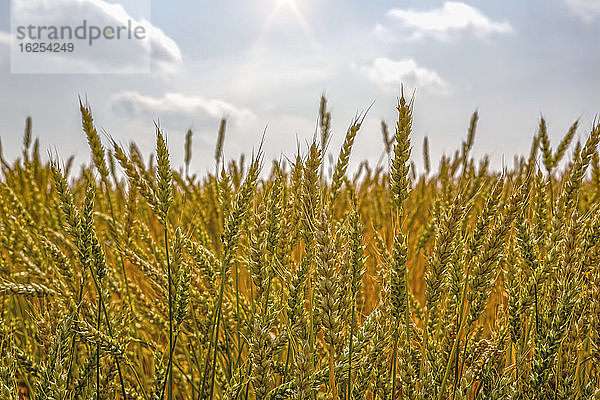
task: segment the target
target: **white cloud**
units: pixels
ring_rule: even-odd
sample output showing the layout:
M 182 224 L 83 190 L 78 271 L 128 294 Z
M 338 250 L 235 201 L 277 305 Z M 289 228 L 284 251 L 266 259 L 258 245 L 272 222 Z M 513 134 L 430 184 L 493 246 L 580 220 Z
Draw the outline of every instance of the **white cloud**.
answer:
M 255 119 L 254 113 L 246 108 L 240 107 L 219 99 L 210 99 L 199 96 L 195 96 L 178 93 L 167 93 L 161 97 L 156 97 L 144 95 L 134 91 L 124 91 L 114 96 L 111 100 L 113 110 L 118 113 L 130 115 L 151 114 L 156 117 L 167 116 L 183 116 L 191 118 L 197 117 L 208 116 L 215 118 L 227 117 L 236 122 L 242 123 Z
M 372 64 L 358 68 L 359 72 L 372 82 L 385 89 L 397 90 L 400 85 L 404 84 L 417 89 L 424 89 L 431 93 L 444 96 L 450 94 L 450 85 L 444 80 L 440 76 L 437 72 L 423 67 L 420 67 L 414 59 L 408 58 L 402 60 L 396 61 L 383 57 L 374 60 Z
M 514 32 L 513 27 L 506 21 L 502 22 L 494 21 L 477 9 L 464 3 L 447 1 L 442 7 L 427 11 L 420 11 L 401 9 L 392 9 L 388 12 L 388 16 L 402 23 L 402 27 L 410 32 L 409 39 L 419 39 L 428 37 L 444 41 L 455 40 L 463 36 L 472 36 L 482 40 L 493 34 L 508 34 Z M 379 25 L 375 29 L 379 36 L 390 35 L 391 28 Z
M 10 35 L 9 33 L 0 31 L 0 45 L 5 46 L 9 46 L 10 44 Z
M 565 0 L 566 4 L 572 12 L 587 22 L 591 22 L 595 17 L 600 16 L 600 0 Z
M 135 26 L 143 26 L 145 34 L 145 39 L 136 41 L 128 40 L 97 40 L 93 46 L 88 46 L 86 41 L 81 42 L 75 41 L 75 52 L 70 55 L 66 54 L 61 57 L 57 54 L 51 59 L 56 60 L 57 66 L 62 67 L 66 65 L 75 64 L 78 68 L 87 67 L 88 71 L 80 72 L 94 72 L 94 68 L 100 72 L 112 66 L 114 70 L 119 70 L 127 72 L 139 72 L 140 59 L 148 60 L 153 70 L 161 72 L 174 72 L 182 63 L 182 55 L 175 41 L 148 20 L 146 14 L 141 9 L 131 9 L 127 10 L 120 4 L 115 4 L 102 0 L 19 0 L 14 2 L 14 14 L 17 19 L 17 25 L 60 26 L 69 26 L 73 28 L 81 26 L 84 20 L 90 25 L 101 27 Z M 137 15 L 133 16 L 134 11 L 138 11 Z M 139 6 L 145 2 L 138 2 Z
M 4 61 L 9 59 L 10 49 L 9 51 L 11 37 L 10 34 L 6 32 L 0 31 L 0 61 Z

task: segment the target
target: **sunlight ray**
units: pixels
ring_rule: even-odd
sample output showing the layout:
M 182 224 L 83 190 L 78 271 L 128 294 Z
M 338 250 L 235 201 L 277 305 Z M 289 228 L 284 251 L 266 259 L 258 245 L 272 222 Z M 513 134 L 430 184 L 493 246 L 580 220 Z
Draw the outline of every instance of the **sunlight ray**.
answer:
M 269 31 L 284 7 L 287 7 L 293 14 L 304 34 L 310 41 L 314 48 L 319 48 L 315 35 L 303 15 L 298 6 L 294 0 L 279 0 L 276 4 L 269 16 L 255 44 L 255 47 L 261 47 L 261 45 L 264 41 L 266 36 Z

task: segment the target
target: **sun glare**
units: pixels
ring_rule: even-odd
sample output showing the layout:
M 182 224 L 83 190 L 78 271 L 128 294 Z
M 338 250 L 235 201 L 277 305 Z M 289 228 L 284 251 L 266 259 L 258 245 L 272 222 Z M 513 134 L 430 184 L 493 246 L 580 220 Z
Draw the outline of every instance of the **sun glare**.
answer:
M 299 28 L 303 31 L 306 37 L 312 42 L 314 46 L 317 46 L 316 40 L 310 27 L 306 21 L 301 11 L 301 7 L 298 6 L 298 0 L 277 0 L 273 9 L 263 28 L 262 32 L 258 39 L 257 43 L 261 43 L 274 22 L 278 17 L 280 13 L 286 9 L 294 15 Z

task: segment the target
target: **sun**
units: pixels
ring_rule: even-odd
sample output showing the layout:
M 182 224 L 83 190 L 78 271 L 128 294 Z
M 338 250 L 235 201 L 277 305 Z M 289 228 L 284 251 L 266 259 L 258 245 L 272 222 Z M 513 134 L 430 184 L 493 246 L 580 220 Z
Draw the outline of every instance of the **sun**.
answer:
M 297 21 L 307 38 L 316 45 L 316 41 L 312 31 L 309 25 L 306 21 L 298 5 L 298 0 L 277 0 L 273 9 L 265 25 L 259 38 L 259 42 L 261 41 L 282 9 L 286 8 L 291 11 L 294 15 Z
M 297 0 L 279 0 L 276 6 L 276 10 L 282 7 L 288 7 L 292 9 L 294 13 L 299 14 L 300 14 L 300 11 L 297 2 Z

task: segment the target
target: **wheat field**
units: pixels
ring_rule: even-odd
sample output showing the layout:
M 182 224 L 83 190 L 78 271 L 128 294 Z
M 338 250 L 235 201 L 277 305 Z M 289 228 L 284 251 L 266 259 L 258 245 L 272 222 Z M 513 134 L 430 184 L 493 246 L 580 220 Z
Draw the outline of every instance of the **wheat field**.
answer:
M 93 163 L 77 171 L 72 159 L 43 161 L 28 118 L 26 122 L 22 156 L 11 162 L 2 157 L 0 189 L 0 399 L 301 399 L 600 399 L 600 200 L 599 123 L 585 133 L 575 122 L 559 143 L 552 144 L 543 118 L 528 153 L 500 171 L 491 170 L 488 159 L 475 160 L 471 157 L 479 114 L 473 114 L 466 138 L 453 155 L 441 157 L 436 170 L 430 159 L 427 139 L 423 144 L 424 169 L 411 162 L 411 154 L 422 146 L 412 141 L 413 101 L 400 97 L 396 127 L 381 126 L 387 166 L 375 168 L 364 162 L 350 175 L 348 168 L 352 148 L 365 115 L 353 119 L 332 168 L 324 162 L 332 132 L 326 98 L 321 99 L 317 137 L 283 162 L 265 160 L 259 145 L 254 153 L 235 161 L 224 160 L 225 120 L 221 123 L 215 151 L 215 172 L 200 176 L 190 173 L 193 132 L 186 134 L 185 165 L 177 168 L 170 163 L 166 134 L 156 126 L 156 152 L 148 159 L 135 144 L 101 143 L 89 104 L 80 104 L 82 132 L 88 139 Z

